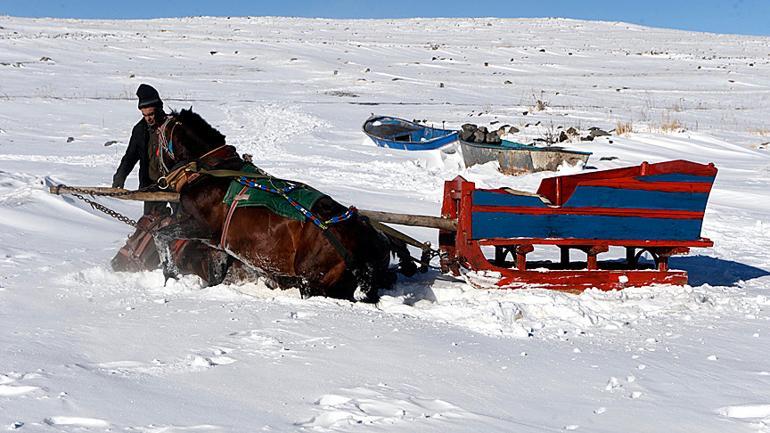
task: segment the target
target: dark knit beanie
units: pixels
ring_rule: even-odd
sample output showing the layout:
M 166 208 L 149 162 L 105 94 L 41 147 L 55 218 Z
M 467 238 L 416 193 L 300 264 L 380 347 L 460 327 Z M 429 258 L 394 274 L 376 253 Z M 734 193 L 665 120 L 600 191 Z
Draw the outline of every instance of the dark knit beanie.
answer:
M 156 89 L 149 85 L 145 84 L 140 84 L 137 90 L 136 94 L 139 99 L 138 108 L 143 108 L 153 106 L 162 107 L 163 103 Z

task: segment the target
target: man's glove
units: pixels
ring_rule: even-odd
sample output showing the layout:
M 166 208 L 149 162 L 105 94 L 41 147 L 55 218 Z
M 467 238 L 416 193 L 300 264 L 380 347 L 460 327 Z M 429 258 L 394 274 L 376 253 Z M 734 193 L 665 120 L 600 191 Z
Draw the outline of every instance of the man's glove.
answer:
M 116 181 L 114 181 L 112 185 L 112 188 L 124 188 L 124 184 Z

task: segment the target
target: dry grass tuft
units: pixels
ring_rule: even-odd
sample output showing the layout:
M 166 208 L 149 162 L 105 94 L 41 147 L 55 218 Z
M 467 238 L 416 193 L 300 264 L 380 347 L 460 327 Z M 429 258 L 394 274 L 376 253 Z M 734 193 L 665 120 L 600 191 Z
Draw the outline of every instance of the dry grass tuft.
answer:
M 669 112 L 665 112 L 662 116 L 661 121 L 659 128 L 662 132 L 666 133 L 675 132 L 682 132 L 686 130 L 685 126 L 678 120 L 672 117 Z
M 633 126 L 632 122 L 622 122 L 618 121 L 616 124 L 615 131 L 616 135 L 625 135 L 633 132 Z
M 685 130 L 684 126 L 678 120 L 674 119 L 664 119 L 660 125 L 660 129 L 664 132 L 679 132 Z
M 544 91 L 540 91 L 540 98 L 536 97 L 533 93 L 532 97 L 534 104 L 532 108 L 532 111 L 537 112 L 543 111 L 547 109 L 549 105 L 549 103 L 544 97 Z

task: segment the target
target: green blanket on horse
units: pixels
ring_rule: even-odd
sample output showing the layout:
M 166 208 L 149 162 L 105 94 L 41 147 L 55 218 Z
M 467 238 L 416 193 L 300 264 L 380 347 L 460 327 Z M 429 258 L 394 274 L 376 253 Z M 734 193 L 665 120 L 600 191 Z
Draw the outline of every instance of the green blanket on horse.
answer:
M 241 171 L 251 173 L 255 173 L 255 177 L 246 179 L 249 183 L 253 182 L 254 187 L 244 185 L 241 178 L 232 181 L 223 200 L 230 207 L 238 195 L 237 207 L 260 206 L 266 207 L 276 214 L 288 218 L 303 221 L 307 218 L 296 206 L 289 201 L 287 197 L 309 211 L 317 201 L 327 195 L 311 187 L 301 183 L 260 175 L 261 171 L 253 165 L 246 163 Z

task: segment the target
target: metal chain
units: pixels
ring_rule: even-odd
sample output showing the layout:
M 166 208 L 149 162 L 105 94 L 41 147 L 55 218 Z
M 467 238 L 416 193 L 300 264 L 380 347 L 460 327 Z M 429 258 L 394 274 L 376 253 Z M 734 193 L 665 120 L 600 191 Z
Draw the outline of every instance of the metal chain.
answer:
M 101 204 L 87 198 L 80 194 L 74 192 L 70 194 L 89 204 L 93 208 L 102 212 L 118 220 L 135 228 L 137 227 L 137 222 L 122 214 L 118 212 L 108 208 Z
M 94 196 L 99 196 L 118 197 L 133 194 L 136 192 L 143 192 L 153 188 L 155 184 L 133 191 L 128 190 L 121 192 L 108 192 L 93 190 L 85 188 L 70 187 L 62 184 L 57 186 L 57 195 L 62 187 L 66 187 L 70 190 L 70 194 L 87 203 L 94 209 L 98 210 L 126 224 L 136 228 L 137 226 L 137 222 L 130 218 L 99 203 L 89 199 L 78 193 Z

